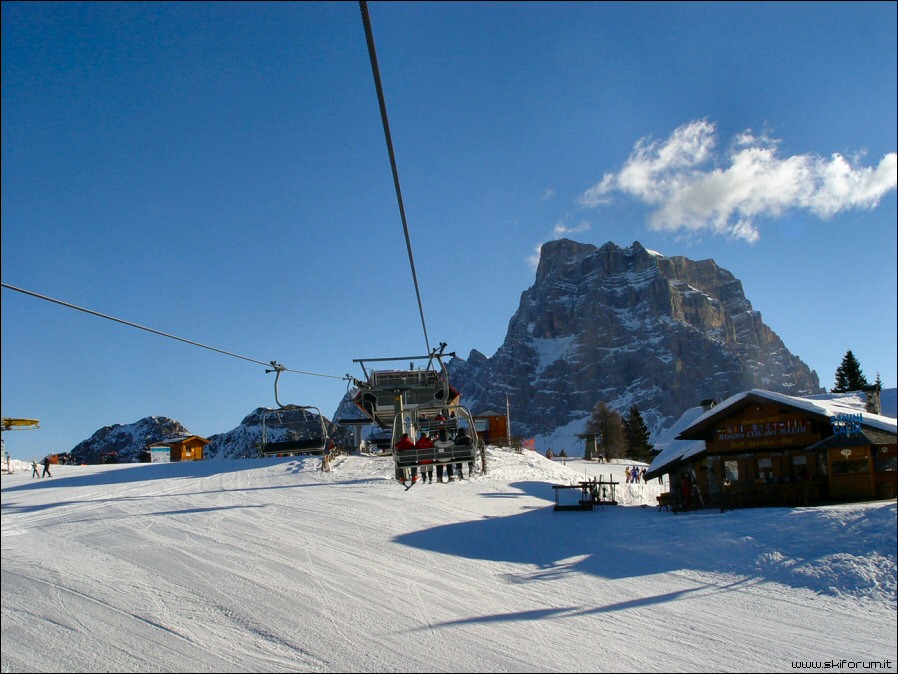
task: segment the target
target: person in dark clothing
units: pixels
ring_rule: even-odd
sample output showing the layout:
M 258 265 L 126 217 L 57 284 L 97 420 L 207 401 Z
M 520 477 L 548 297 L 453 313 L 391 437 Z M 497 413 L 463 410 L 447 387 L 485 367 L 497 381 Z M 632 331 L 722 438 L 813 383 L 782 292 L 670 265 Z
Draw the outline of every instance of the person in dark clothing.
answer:
M 723 482 L 720 497 L 720 512 L 723 512 L 727 509 L 732 509 L 732 482 L 727 476 Z
M 52 477 L 49 467 L 51 463 L 49 455 L 44 458 L 43 462 L 43 471 L 41 477 Z
M 455 445 L 459 446 L 468 447 L 472 446 L 472 438 L 467 434 L 467 430 L 464 428 L 459 428 L 455 440 Z M 474 463 L 471 459 L 468 463 L 468 478 L 472 477 L 474 469 Z M 456 468 L 458 473 L 459 479 L 463 479 L 462 463 L 457 463 Z

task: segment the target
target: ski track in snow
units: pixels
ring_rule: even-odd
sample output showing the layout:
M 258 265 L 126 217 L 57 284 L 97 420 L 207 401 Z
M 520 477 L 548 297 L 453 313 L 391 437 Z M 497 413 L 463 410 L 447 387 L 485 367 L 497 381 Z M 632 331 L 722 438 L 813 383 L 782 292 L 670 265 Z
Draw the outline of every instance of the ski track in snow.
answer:
M 618 485 L 619 504 L 590 512 L 553 512 L 553 484 L 572 483 L 594 474 L 623 481 L 624 465 L 550 461 L 538 454 L 488 450 L 488 474 L 446 484 L 418 484 L 407 492 L 391 478 L 391 460 L 366 456 L 337 457 L 329 473 L 319 472 L 320 458 L 216 461 L 187 464 L 56 467 L 53 479 L 31 480 L 30 470 L 2 476 L 2 671 L 317 671 L 321 672 L 482 671 L 785 671 L 801 660 L 891 661 L 891 672 L 896 666 L 896 510 L 894 501 L 815 508 L 782 508 L 677 514 L 656 511 L 655 500 L 661 484 Z M 830 671 L 865 671 L 848 665 Z

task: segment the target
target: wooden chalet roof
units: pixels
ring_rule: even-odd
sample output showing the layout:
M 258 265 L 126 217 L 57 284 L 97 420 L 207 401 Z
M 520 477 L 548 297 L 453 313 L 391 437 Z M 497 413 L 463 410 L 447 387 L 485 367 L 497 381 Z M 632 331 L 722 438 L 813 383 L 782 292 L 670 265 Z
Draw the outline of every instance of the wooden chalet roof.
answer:
M 211 443 L 211 441 L 196 435 L 189 435 L 187 436 L 182 436 L 164 439 L 149 444 L 148 447 L 160 447 L 164 446 L 168 447 L 185 442 L 192 439 L 196 439 L 207 445 Z
M 793 396 L 757 389 L 753 389 L 732 396 L 709 410 L 702 412 L 702 407 L 688 409 L 672 429 L 675 435 L 672 439 L 668 433 L 666 442 L 660 443 L 662 451 L 655 457 L 646 474 L 647 480 L 669 472 L 682 462 L 703 454 L 706 448 L 705 443 L 714 424 L 722 418 L 736 412 L 745 406 L 754 404 L 777 405 L 805 414 L 829 424 L 831 418 L 841 413 L 861 415 L 861 426 L 866 438 L 893 438 L 882 442 L 869 442 L 865 440 L 858 444 L 893 444 L 898 430 L 898 423 L 894 418 L 866 413 L 863 402 L 856 393 L 840 394 L 825 394 L 803 397 Z M 827 438 L 807 449 L 819 450 L 824 448 L 821 444 L 831 439 Z M 847 445 L 834 444 L 843 447 Z
M 888 432 L 895 433 L 898 428 L 895 419 L 869 413 L 859 406 L 857 396 L 842 394 L 831 394 L 803 397 L 794 396 L 756 389 L 734 395 L 698 418 L 678 436 L 678 439 L 705 439 L 709 428 L 722 418 L 730 415 L 746 406 L 753 404 L 760 404 L 785 407 L 794 412 L 798 412 L 827 423 L 834 416 L 841 413 L 860 414 L 862 426 Z

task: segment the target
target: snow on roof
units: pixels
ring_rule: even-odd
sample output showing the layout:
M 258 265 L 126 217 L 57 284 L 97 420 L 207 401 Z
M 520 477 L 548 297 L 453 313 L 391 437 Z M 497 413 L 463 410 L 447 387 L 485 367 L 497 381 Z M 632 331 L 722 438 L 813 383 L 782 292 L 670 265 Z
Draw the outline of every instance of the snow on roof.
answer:
M 188 434 L 184 435 L 176 436 L 161 439 L 149 445 L 151 447 L 155 447 L 167 445 L 172 445 L 186 440 L 192 438 L 196 438 L 209 444 L 209 441 L 192 434 Z
M 771 402 L 782 404 L 814 414 L 831 417 L 841 414 L 860 414 L 862 418 L 862 425 L 892 433 L 898 432 L 898 424 L 895 419 L 880 415 L 872 414 L 866 411 L 866 396 L 863 392 L 829 393 L 799 397 L 758 389 L 752 389 L 732 396 L 696 419 L 692 425 L 683 431 L 683 434 L 694 428 L 703 425 L 712 418 L 725 415 L 733 407 L 750 397 L 762 398 Z
M 662 449 L 650 466 L 646 476 L 652 477 L 662 472 L 677 462 L 700 453 L 706 448 L 704 440 L 679 438 L 685 433 L 707 423 L 713 418 L 725 415 L 729 410 L 751 396 L 782 404 L 814 414 L 832 417 L 842 414 L 860 414 L 863 425 L 877 430 L 894 433 L 898 432 L 898 423 L 895 419 L 882 415 L 872 414 L 866 411 L 866 394 L 862 392 L 829 393 L 806 396 L 794 396 L 758 389 L 751 389 L 734 395 L 707 411 L 702 407 L 689 408 L 676 423 L 661 435 L 654 447 Z
M 652 462 L 647 472 L 647 477 L 654 477 L 653 473 L 678 461 L 701 452 L 705 449 L 705 442 L 701 440 L 681 440 L 676 438 L 706 412 L 702 406 L 687 409 L 670 428 L 663 432 L 659 438 L 654 444 L 655 448 L 660 450 Z

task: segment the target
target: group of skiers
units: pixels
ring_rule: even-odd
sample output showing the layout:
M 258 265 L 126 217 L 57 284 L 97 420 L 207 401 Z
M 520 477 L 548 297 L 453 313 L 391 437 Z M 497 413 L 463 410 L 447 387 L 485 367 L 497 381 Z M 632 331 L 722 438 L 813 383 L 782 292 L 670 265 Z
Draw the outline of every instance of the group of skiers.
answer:
M 43 477 L 52 477 L 51 473 L 49 468 L 51 463 L 50 457 L 48 454 L 41 463 L 43 466 L 43 471 L 41 475 L 38 475 L 38 463 L 33 460 L 32 463 L 32 470 L 33 468 L 32 478 Z
M 640 482 L 645 483 L 646 481 L 646 474 L 647 470 L 645 466 L 641 468 L 634 466 L 632 468 L 628 466 L 625 472 L 625 479 L 626 483 L 639 484 Z
M 438 430 L 436 441 L 426 432 L 422 432 L 415 443 L 405 432 L 395 446 L 399 452 L 415 449 L 429 449 L 434 448 L 447 450 L 454 446 L 471 446 L 472 439 L 465 428 L 459 428 L 454 439 L 449 439 L 446 429 L 442 428 Z M 433 483 L 434 468 L 436 462 L 437 483 L 443 483 L 444 466 L 449 483 L 456 479 L 453 469 L 453 464 L 430 460 L 421 461 L 421 468 L 420 483 Z M 412 484 L 419 482 L 418 465 L 410 467 Z M 455 462 L 454 468 L 459 480 L 464 479 L 462 462 Z M 400 469 L 397 479 L 406 484 L 408 484 L 404 469 Z M 474 470 L 474 463 L 471 459 L 468 463 L 468 478 L 472 477 Z

